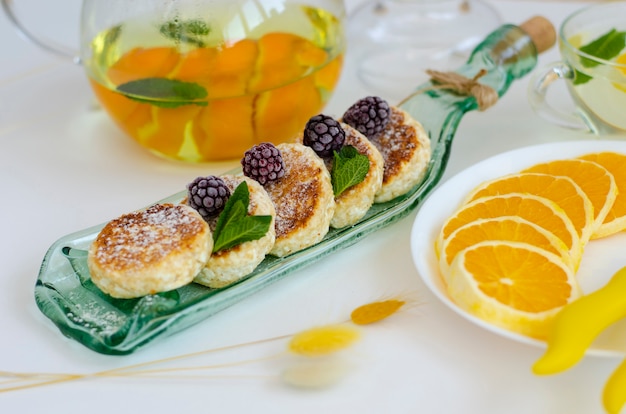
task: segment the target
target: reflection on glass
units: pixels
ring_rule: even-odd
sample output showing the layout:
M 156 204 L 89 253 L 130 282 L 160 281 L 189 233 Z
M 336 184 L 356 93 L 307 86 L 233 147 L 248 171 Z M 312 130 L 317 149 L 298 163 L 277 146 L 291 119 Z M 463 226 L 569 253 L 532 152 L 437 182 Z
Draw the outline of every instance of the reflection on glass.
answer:
M 355 60 L 355 69 L 359 79 L 371 92 L 390 99 L 400 99 L 416 86 L 426 81 L 425 69 L 452 70 L 465 62 L 471 50 L 488 34 L 500 25 L 500 19 L 497 13 L 488 5 L 479 0 L 374 0 L 365 3 L 350 16 L 348 23 L 349 52 Z

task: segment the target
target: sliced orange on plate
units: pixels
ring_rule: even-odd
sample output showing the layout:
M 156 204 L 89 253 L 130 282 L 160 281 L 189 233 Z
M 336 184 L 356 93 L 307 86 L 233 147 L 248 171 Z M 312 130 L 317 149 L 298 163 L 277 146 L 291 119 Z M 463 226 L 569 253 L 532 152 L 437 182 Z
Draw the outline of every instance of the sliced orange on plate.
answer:
M 546 198 L 553 201 L 565 212 L 572 222 L 583 245 L 588 241 L 593 231 L 593 206 L 589 198 L 577 184 L 568 177 L 534 173 L 516 173 L 485 182 L 469 194 L 468 200 L 474 200 L 481 197 L 492 195 L 498 195 L 510 193 L 526 193 Z
M 575 228 L 570 219 L 558 205 L 549 199 L 529 194 L 517 193 L 511 193 L 502 195 L 490 196 L 471 201 L 460 208 L 443 225 L 435 244 L 437 255 L 441 255 L 446 241 L 457 229 L 479 220 L 490 219 L 507 216 L 516 216 L 543 228 L 561 240 L 566 247 L 568 253 L 570 265 L 576 270 L 582 255 L 582 246 Z M 447 257 L 448 262 L 452 262 L 452 257 Z
M 577 184 L 588 197 L 592 204 L 594 209 L 594 223 L 591 238 L 601 237 L 600 233 L 595 232 L 602 224 L 614 204 L 618 193 L 617 186 L 614 175 L 601 165 L 593 161 L 582 159 L 563 159 L 534 165 L 522 172 L 539 173 L 569 177 Z
M 472 314 L 495 325 L 535 338 L 545 338 L 549 331 L 552 319 L 560 309 L 580 296 L 580 290 L 573 270 L 564 264 L 559 257 L 545 250 L 526 243 L 499 241 L 483 241 L 461 251 L 455 258 L 449 273 L 448 284 L 448 291 L 452 299 L 461 307 Z
M 553 317 L 561 308 L 581 295 L 575 275 L 586 244 L 592 238 L 603 237 L 626 228 L 626 155 L 604 152 L 570 159 L 557 160 L 534 165 L 522 171 L 486 181 L 471 191 L 459 208 L 445 221 L 435 242 L 441 276 L 446 283 L 450 297 L 462 309 L 494 325 L 535 338 L 546 338 Z
M 455 256 L 461 251 L 483 241 L 504 241 L 529 243 L 560 257 L 563 262 L 573 269 L 575 268 L 568 248 L 565 243 L 551 232 L 532 222 L 517 216 L 502 216 L 494 218 L 475 220 L 455 230 L 443 243 L 440 254 L 441 258 L 440 267 L 444 269 L 450 266 Z
M 607 214 L 603 222 L 595 232 L 595 237 L 604 237 L 622 231 L 626 228 L 626 155 L 613 152 L 602 152 L 584 155 L 579 158 L 592 161 L 601 165 L 609 171 L 614 177 L 617 187 L 617 195 L 614 204 Z

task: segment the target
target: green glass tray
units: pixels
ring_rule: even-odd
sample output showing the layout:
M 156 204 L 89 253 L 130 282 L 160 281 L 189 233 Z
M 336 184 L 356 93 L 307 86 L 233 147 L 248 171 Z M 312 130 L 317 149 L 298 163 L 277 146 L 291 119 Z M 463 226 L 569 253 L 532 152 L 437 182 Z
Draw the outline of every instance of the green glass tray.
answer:
M 476 99 L 446 90 L 434 88 L 430 81 L 417 89 L 422 91 L 406 99 L 400 106 L 422 123 L 431 140 L 432 155 L 425 178 L 407 194 L 385 203 L 375 204 L 358 224 L 344 229 L 331 230 L 321 242 L 311 247 L 282 258 L 268 256 L 255 271 L 243 280 L 221 289 L 212 289 L 193 283 L 173 291 L 134 299 L 114 299 L 104 294 L 92 283 L 86 263 L 87 249 L 105 224 L 96 226 L 62 237 L 51 246 L 45 255 L 35 287 L 35 299 L 40 310 L 67 336 L 98 352 L 108 354 L 130 354 L 158 337 L 172 334 L 195 324 L 253 294 L 291 274 L 297 269 L 311 264 L 334 252 L 352 245 L 367 235 L 404 217 L 420 204 L 442 177 L 449 155 L 451 143 L 462 116 L 468 111 L 477 109 Z M 536 51 L 531 41 L 517 26 L 505 25 L 493 33 L 478 46 L 465 64 L 457 72 L 471 78 L 481 69 L 487 69 L 487 74 L 480 82 L 494 88 L 501 97 L 512 81 L 525 75 L 536 65 Z M 185 196 L 183 191 L 159 202 L 178 202 Z

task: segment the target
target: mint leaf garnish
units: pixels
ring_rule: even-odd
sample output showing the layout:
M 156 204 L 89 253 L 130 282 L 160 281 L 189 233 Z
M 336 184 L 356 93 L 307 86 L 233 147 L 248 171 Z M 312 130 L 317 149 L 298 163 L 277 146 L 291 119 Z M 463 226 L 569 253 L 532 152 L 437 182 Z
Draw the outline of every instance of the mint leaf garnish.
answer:
M 271 222 L 271 216 L 246 216 L 238 220 L 231 222 L 232 225 L 226 226 L 215 241 L 213 252 L 217 252 L 221 250 L 225 250 L 247 241 L 256 240 L 260 239 L 266 234 Z
M 580 47 L 580 50 L 585 53 L 604 60 L 609 60 L 615 57 L 623 50 L 626 45 L 626 32 L 619 32 L 615 29 L 611 29 L 610 31 L 588 44 Z M 587 59 L 582 62 L 585 67 L 592 67 L 598 65 L 598 62 L 592 61 Z
M 205 47 L 206 44 L 202 37 L 208 36 L 210 32 L 210 28 L 205 21 L 197 19 L 190 19 L 181 21 L 176 20 L 164 23 L 160 27 L 160 33 L 165 36 L 177 42 L 188 43 L 200 47 Z
M 626 46 L 626 32 L 620 32 L 614 28 L 603 35 L 589 43 L 579 48 L 580 51 L 600 59 L 607 60 L 615 58 Z M 575 77 L 573 83 L 575 85 L 583 84 L 591 80 L 591 77 L 576 70 Z M 587 68 L 591 68 L 597 66 L 599 62 L 583 57 L 581 60 L 581 64 Z
M 197 83 L 187 82 L 172 79 L 162 78 L 145 78 L 132 81 L 122 84 L 117 87 L 117 91 L 123 94 L 129 98 L 144 103 L 148 103 L 157 106 L 167 108 L 175 108 L 180 106 L 193 104 L 203 106 L 207 105 L 207 101 L 197 101 L 206 97 L 207 93 L 206 89 Z
M 575 70 L 575 76 L 574 74 L 573 84 L 576 85 L 584 84 L 585 83 L 592 79 L 592 77 L 577 70 Z
M 231 195 L 226 203 L 222 212 L 219 216 L 213 235 L 214 240 L 213 253 L 230 248 L 247 241 L 257 240 L 263 237 L 267 232 L 271 223 L 272 218 L 270 215 L 258 216 L 248 216 L 249 196 L 249 190 L 246 183 L 242 181 Z
M 331 173 L 331 180 L 335 197 L 337 197 L 349 188 L 363 181 L 368 173 L 370 165 L 368 157 L 359 153 L 355 147 L 347 145 L 341 148 L 339 152 L 334 151 L 334 161 Z
M 218 218 L 214 232 L 214 239 L 219 235 L 225 226 L 231 219 L 233 217 L 237 219 L 247 215 L 247 209 L 249 205 L 249 190 L 245 181 L 238 185 L 225 204 L 223 209 Z M 242 212 L 239 206 L 236 205 L 240 201 L 244 208 Z M 231 210 L 235 210 L 232 213 Z

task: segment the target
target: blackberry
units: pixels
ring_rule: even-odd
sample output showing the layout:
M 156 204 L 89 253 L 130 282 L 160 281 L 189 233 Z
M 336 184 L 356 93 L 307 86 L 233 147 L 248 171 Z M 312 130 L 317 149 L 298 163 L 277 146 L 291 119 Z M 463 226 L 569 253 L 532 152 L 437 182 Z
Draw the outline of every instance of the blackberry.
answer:
M 350 107 L 343 115 L 343 121 L 363 134 L 368 138 L 371 138 L 382 131 L 389 121 L 391 113 L 390 107 L 386 101 L 379 97 L 375 96 L 369 96 L 359 100 Z
M 187 186 L 188 194 L 188 202 L 190 206 L 198 211 L 202 217 L 206 220 L 219 215 L 231 194 L 230 190 L 221 178 L 214 176 L 209 176 L 205 177 L 198 177 Z
M 263 186 L 270 181 L 274 181 L 284 176 L 285 172 L 285 165 L 280 150 L 270 143 L 261 143 L 246 151 L 241 161 L 244 175 L 257 181 Z
M 320 157 L 325 158 L 331 157 L 334 151 L 340 150 L 344 143 L 345 139 L 345 132 L 338 121 L 327 115 L 319 114 L 309 119 L 304 129 L 303 144 L 312 148 Z

